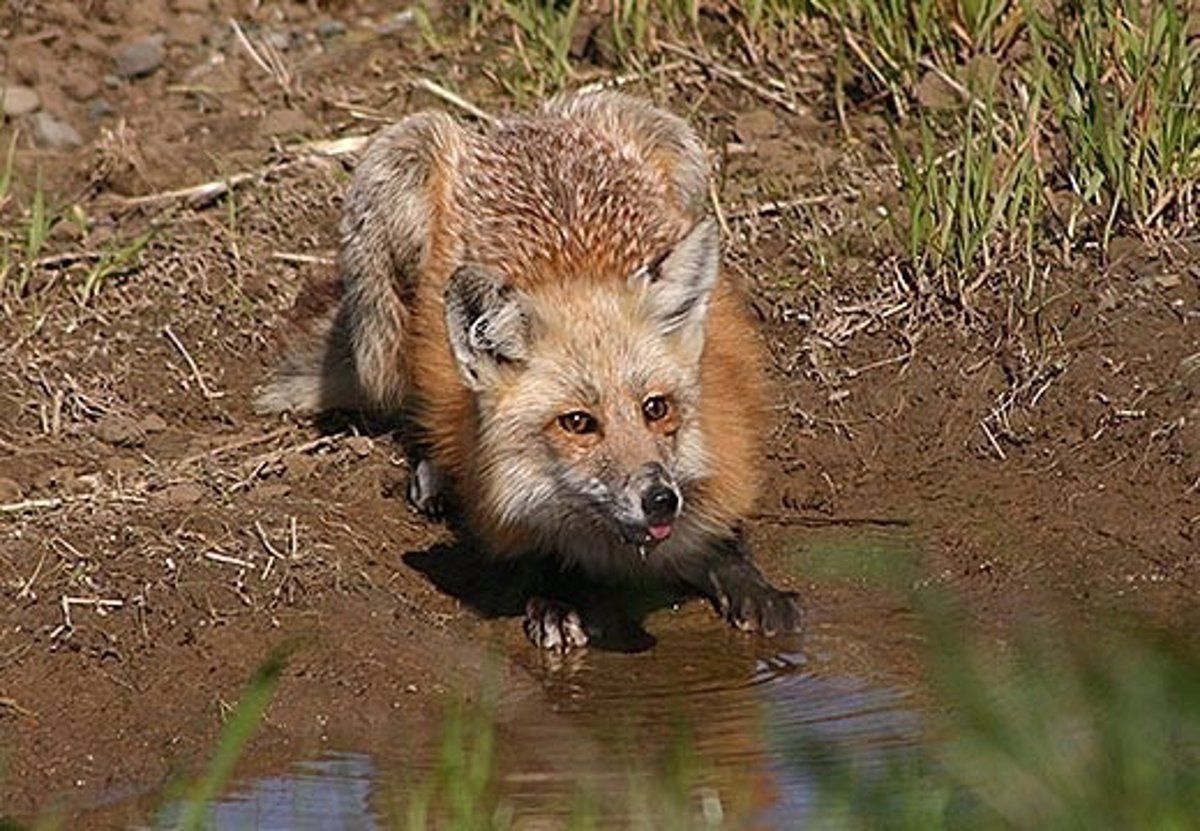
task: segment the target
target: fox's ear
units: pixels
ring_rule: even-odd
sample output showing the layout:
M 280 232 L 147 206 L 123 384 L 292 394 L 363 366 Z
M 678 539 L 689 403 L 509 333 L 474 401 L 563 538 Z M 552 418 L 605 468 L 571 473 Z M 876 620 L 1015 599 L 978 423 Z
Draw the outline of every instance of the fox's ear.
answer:
M 662 327 L 663 334 L 676 334 L 699 355 L 703 342 L 703 330 L 711 295 L 718 279 L 720 255 L 719 229 L 714 220 L 708 218 L 698 222 L 673 249 L 634 275 L 633 279 L 644 287 L 650 316 Z
M 518 293 L 494 274 L 476 266 L 462 266 L 451 276 L 445 291 L 445 313 L 449 340 L 460 374 L 468 386 L 476 391 L 486 388 L 494 378 L 498 366 L 525 361 L 530 330 L 530 320 Z

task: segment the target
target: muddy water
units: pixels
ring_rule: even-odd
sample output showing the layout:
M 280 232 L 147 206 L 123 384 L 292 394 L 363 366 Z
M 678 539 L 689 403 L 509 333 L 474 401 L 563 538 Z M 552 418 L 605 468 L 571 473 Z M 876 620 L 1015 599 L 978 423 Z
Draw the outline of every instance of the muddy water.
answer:
M 917 743 L 921 726 L 908 692 L 862 675 L 852 656 L 878 647 L 886 627 L 877 615 L 860 631 L 829 614 L 817 619 L 803 642 L 760 641 L 720 627 L 706 607 L 694 602 L 680 610 L 659 612 L 647 624 L 659 642 L 651 651 L 632 655 L 592 651 L 564 661 L 548 661 L 510 637 L 514 620 L 495 621 L 503 668 L 491 712 L 495 731 L 495 778 L 502 808 L 519 828 L 564 828 L 573 811 L 588 803 L 603 825 L 663 827 L 674 809 L 688 827 L 794 828 L 813 812 L 815 787 L 830 752 L 868 767 Z M 351 829 L 392 827 L 412 798 L 412 785 L 436 777 L 437 748 L 421 752 L 391 746 L 305 759 L 283 773 L 236 783 L 212 810 L 212 828 L 310 828 Z M 173 814 L 169 809 L 159 820 L 165 828 Z M 676 808 L 665 808 L 677 791 Z

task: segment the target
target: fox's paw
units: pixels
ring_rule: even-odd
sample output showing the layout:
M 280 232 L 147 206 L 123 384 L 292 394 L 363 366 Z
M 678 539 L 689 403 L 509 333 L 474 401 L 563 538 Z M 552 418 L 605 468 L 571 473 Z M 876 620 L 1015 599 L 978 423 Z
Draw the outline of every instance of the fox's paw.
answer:
M 586 647 L 589 640 L 577 611 L 559 602 L 536 597 L 530 599 L 526 605 L 525 618 L 523 624 L 526 635 L 534 645 L 544 650 L 563 652 Z
M 796 633 L 802 630 L 803 616 L 797 593 L 781 591 L 766 583 L 736 584 L 725 588 L 715 579 L 717 591 L 715 601 L 719 612 L 730 624 L 743 631 L 755 631 L 769 637 L 782 634 Z
M 423 458 L 411 473 L 407 493 L 409 504 L 418 512 L 431 519 L 441 519 L 445 512 L 445 502 L 444 498 L 445 480 L 444 474 L 429 460 Z

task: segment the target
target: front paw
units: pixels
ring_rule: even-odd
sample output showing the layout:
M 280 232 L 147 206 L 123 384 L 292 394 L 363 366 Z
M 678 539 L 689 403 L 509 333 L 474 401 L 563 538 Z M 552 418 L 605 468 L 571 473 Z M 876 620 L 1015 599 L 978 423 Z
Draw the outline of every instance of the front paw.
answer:
M 446 483 L 444 474 L 429 459 L 421 459 L 410 475 L 407 493 L 408 502 L 412 508 L 428 519 L 437 521 L 445 516 L 445 497 Z
M 713 579 L 717 589 L 715 600 L 719 612 L 730 624 L 743 631 L 755 631 L 769 637 L 777 635 L 801 632 L 803 623 L 803 613 L 800 606 L 797 593 L 781 591 L 765 583 L 760 584 L 721 586 L 719 580 Z
M 536 597 L 529 600 L 526 607 L 523 625 L 526 635 L 534 645 L 544 650 L 562 652 L 586 647 L 589 639 L 577 611 L 559 602 Z

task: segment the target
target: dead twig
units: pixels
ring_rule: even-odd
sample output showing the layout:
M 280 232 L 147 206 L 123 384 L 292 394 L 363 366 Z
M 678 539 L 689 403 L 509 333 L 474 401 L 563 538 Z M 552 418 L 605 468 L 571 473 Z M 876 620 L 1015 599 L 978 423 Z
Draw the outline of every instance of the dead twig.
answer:
M 273 259 L 291 264 L 297 264 L 330 266 L 336 264 L 336 259 L 332 257 L 327 257 L 280 251 L 276 251 L 271 254 Z
M 842 198 L 855 198 L 861 195 L 859 191 L 850 189 L 834 194 L 824 194 L 787 200 L 766 202 L 730 213 L 726 217 L 731 221 L 737 221 L 755 217 L 776 215 L 800 208 L 827 204 Z
M 213 562 L 226 565 L 231 565 L 248 570 L 254 568 L 253 564 L 245 560 L 215 552 L 207 551 L 202 555 L 207 559 Z
M 180 352 L 188 366 L 204 397 L 210 401 L 224 397 L 226 393 L 219 391 L 213 392 L 205 383 L 197 365 L 184 345 L 173 332 L 169 324 L 163 327 L 163 333 L 176 349 Z
M 667 51 L 692 61 L 704 67 L 713 74 L 726 79 L 746 89 L 763 99 L 780 107 L 793 115 L 803 115 L 803 110 L 788 98 L 750 79 L 739 71 L 725 66 L 710 58 L 698 54 L 680 45 L 665 41 L 660 41 L 660 46 Z
M 186 466 L 205 459 L 210 458 L 282 437 L 292 431 L 293 427 L 287 426 L 270 432 L 218 446 L 185 458 L 176 463 L 179 467 Z
M 629 84 L 657 75 L 669 73 L 688 65 L 686 61 L 678 60 L 659 64 L 647 70 L 611 77 L 586 84 L 576 89 L 573 94 L 580 95 L 585 95 L 608 89 L 618 89 Z
M 294 97 L 297 92 L 296 80 L 281 53 L 265 39 L 259 38 L 256 44 L 246 35 L 236 20 L 230 18 L 229 23 L 237 40 L 253 61 L 276 82 L 288 97 Z
M 421 89 L 455 106 L 477 119 L 491 125 L 496 123 L 497 118 L 448 89 L 427 78 L 419 78 L 411 82 L 414 88 Z

